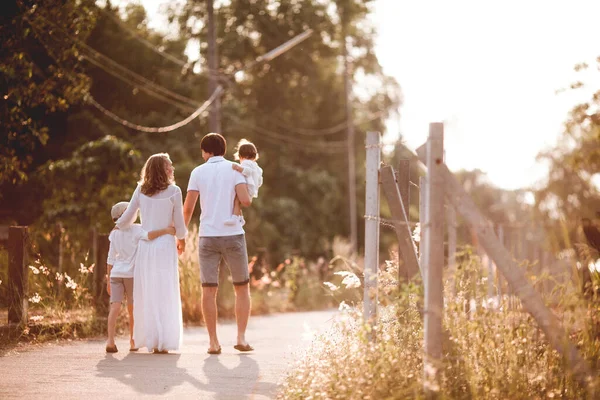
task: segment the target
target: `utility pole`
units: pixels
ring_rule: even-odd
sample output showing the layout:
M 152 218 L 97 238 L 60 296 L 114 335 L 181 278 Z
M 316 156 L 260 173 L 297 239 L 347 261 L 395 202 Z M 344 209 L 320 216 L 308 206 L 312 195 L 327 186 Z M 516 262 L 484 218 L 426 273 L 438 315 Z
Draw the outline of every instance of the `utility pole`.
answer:
M 351 102 L 352 92 L 352 86 L 350 68 L 348 56 L 347 41 L 347 26 L 348 22 L 343 9 L 342 11 L 342 23 L 343 47 L 342 45 L 344 64 L 344 82 L 345 92 L 346 114 L 348 152 L 348 193 L 349 205 L 350 227 L 350 236 L 351 248 L 355 253 L 357 250 L 357 222 L 356 199 L 356 168 L 354 136 L 354 128 L 352 116 L 352 106 Z
M 209 98 L 218 87 L 218 55 L 216 39 L 216 26 L 214 16 L 214 0 L 207 0 L 207 9 L 208 19 L 207 23 L 208 35 L 208 56 L 209 78 Z M 219 95 L 211 105 L 209 113 L 209 131 L 212 132 L 221 133 L 221 103 Z

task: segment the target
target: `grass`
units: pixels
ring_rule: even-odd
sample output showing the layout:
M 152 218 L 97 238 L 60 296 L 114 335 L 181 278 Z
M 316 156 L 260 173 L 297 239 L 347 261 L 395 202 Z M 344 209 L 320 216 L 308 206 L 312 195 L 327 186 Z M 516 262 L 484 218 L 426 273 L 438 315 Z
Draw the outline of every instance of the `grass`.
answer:
M 288 375 L 279 396 L 283 399 L 390 399 L 425 398 L 424 385 L 443 399 L 540 399 L 551 398 L 582 399 L 587 397 L 584 389 L 571 378 L 563 359 L 548 343 L 532 318 L 519 307 L 513 307 L 507 296 L 491 301 L 487 296 L 487 277 L 477 256 L 469 255 L 462 261 L 455 278 L 456 292 L 447 286 L 445 292 L 444 326 L 448 333 L 443 343 L 444 361 L 439 364 L 428 363 L 428 372 L 439 373 L 439 382 L 424 382 L 423 337 L 423 323 L 416 306 L 421 295 L 419 286 L 398 288 L 394 283 L 397 270 L 396 263 L 388 262 L 386 269 L 380 272 L 380 302 L 378 320 L 375 328 L 363 324 L 360 309 L 341 304 L 342 316 L 332 332 L 320 337 Z M 600 351 L 600 339 L 598 335 L 598 304 L 586 302 L 573 292 L 564 290 L 572 297 L 564 299 L 558 307 L 562 321 L 583 357 L 598 371 Z

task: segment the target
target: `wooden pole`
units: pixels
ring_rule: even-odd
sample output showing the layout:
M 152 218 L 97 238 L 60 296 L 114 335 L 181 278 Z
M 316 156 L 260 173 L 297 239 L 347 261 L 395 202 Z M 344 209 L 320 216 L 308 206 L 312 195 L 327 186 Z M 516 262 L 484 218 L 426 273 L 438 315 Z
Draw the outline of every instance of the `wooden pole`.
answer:
M 58 273 L 62 275 L 64 271 L 64 244 L 63 240 L 64 232 L 63 226 L 61 222 L 56 223 L 56 230 L 58 238 L 58 250 L 57 265 Z M 62 291 L 63 285 L 57 285 L 57 294 L 60 298 Z
M 208 58 L 209 74 L 208 97 L 212 96 L 219 86 L 218 81 L 219 73 L 218 50 L 216 36 L 216 26 L 214 14 L 214 0 L 207 0 L 207 24 L 208 36 L 207 40 L 208 44 Z M 209 128 L 210 132 L 221 133 L 221 101 L 219 95 L 211 105 L 209 111 Z
M 399 283 L 403 282 L 407 282 L 420 275 L 420 272 L 416 253 L 411 231 L 406 212 L 406 208 L 403 204 L 403 199 L 397 185 L 394 172 L 392 166 L 386 166 L 381 168 L 380 173 L 384 195 L 385 195 L 391 212 L 399 245 L 399 253 L 401 254 L 403 262 L 399 269 Z
M 366 188 L 365 211 L 367 217 L 365 221 L 365 251 L 364 274 L 364 312 L 363 316 L 365 321 L 373 325 L 375 324 L 377 311 L 377 276 L 379 261 L 379 209 L 380 205 L 379 198 L 379 168 L 381 151 L 380 144 L 380 136 L 379 132 L 367 132 L 366 143 Z
M 8 323 L 13 323 L 26 324 L 28 320 L 28 303 L 27 294 L 28 290 L 27 253 L 26 245 L 28 236 L 28 230 L 26 226 L 9 226 L 8 247 L 9 262 L 8 269 Z
M 419 224 L 420 228 L 419 249 L 419 263 L 423 277 L 423 280 L 425 280 L 426 272 L 425 268 L 426 268 L 427 243 L 426 242 L 427 237 L 425 233 L 427 229 L 427 195 L 428 183 L 426 177 L 420 177 L 419 184 L 420 193 L 419 200 Z
M 457 218 L 455 208 L 448 204 L 446 208 L 447 229 L 448 243 L 448 268 L 447 272 L 450 280 L 454 284 L 454 277 L 456 273 L 456 259 L 457 237 Z M 452 285 L 453 290 L 456 288 Z
M 346 117 L 347 145 L 348 169 L 348 199 L 350 230 L 350 236 L 351 248 L 353 252 L 357 252 L 357 245 L 358 241 L 357 237 L 357 212 L 356 197 L 357 199 L 356 184 L 355 134 L 354 130 L 352 99 L 352 78 L 351 67 L 348 52 L 347 33 L 348 21 L 344 18 L 342 21 L 342 54 L 344 66 L 344 84 Z
M 504 276 L 513 292 L 521 299 L 523 306 L 537 322 L 552 346 L 564 357 L 574 376 L 585 386 L 591 390 L 590 385 L 592 374 L 590 367 L 587 363 L 579 354 L 576 347 L 571 343 L 566 332 L 558 319 L 545 305 L 540 294 L 536 292 L 510 254 L 504 247 L 477 207 L 456 178 L 443 163 L 440 167 L 442 177 L 445 184 L 446 198 L 455 206 L 457 210 L 471 226 L 475 228 L 481 244 L 487 253 L 492 257 L 498 268 Z M 422 163 L 427 161 L 426 150 L 422 147 L 416 150 Z
M 428 207 L 426 220 L 428 225 L 426 232 L 427 253 L 426 260 L 425 297 L 424 342 L 425 357 L 424 364 L 424 387 L 429 398 L 436 397 L 437 391 L 431 389 L 435 387 L 440 387 L 442 348 L 443 277 L 444 255 L 444 178 L 442 169 L 443 164 L 443 123 L 431 123 L 429 127 L 429 138 L 427 144 L 427 161 L 429 186 L 427 196 Z

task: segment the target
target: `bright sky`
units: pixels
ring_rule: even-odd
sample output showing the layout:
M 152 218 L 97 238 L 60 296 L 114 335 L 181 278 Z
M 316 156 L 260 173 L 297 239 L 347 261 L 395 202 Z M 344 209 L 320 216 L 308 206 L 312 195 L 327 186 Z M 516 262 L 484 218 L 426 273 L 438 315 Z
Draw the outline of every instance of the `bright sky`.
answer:
M 510 189 L 531 185 L 545 176 L 547 167 L 535 162 L 537 152 L 554 144 L 571 107 L 589 96 L 589 92 L 555 94 L 556 90 L 567 86 L 582 75 L 573 73 L 573 65 L 587 60 L 595 72 L 594 58 L 600 55 L 597 18 L 600 13 L 600 0 L 545 1 L 541 0 L 454 0 L 450 1 L 440 0 L 376 0 L 373 18 L 379 33 L 376 52 L 386 73 L 395 77 L 402 87 L 405 101 L 401 110 L 400 127 L 395 123 L 389 123 L 390 135 L 401 131 L 409 147 L 416 148 L 426 140 L 429 122 L 444 121 L 446 158 L 450 169 L 480 169 L 487 173 L 492 183 Z
M 402 87 L 404 99 L 400 121 L 389 121 L 385 140 L 394 140 L 401 131 L 407 144 L 414 149 L 426 141 L 429 122 L 444 121 L 446 158 L 450 169 L 480 169 L 487 173 L 491 182 L 500 187 L 510 189 L 533 185 L 546 175 L 546 167 L 534 161 L 538 152 L 554 144 L 571 107 L 589 98 L 590 90 L 558 94 L 556 90 L 566 87 L 583 75 L 572 72 L 574 64 L 586 61 L 595 69 L 594 58 L 600 55 L 597 18 L 600 13 L 600 1 L 596 0 L 418 0 L 376 0 L 372 18 L 379 32 L 376 51 L 385 72 L 395 77 Z M 140 0 L 147 8 L 150 16 L 160 15 L 158 6 L 167 0 Z M 160 27 L 161 17 L 152 19 L 150 26 Z M 597 83 L 595 87 L 600 88 L 599 78 L 588 72 Z

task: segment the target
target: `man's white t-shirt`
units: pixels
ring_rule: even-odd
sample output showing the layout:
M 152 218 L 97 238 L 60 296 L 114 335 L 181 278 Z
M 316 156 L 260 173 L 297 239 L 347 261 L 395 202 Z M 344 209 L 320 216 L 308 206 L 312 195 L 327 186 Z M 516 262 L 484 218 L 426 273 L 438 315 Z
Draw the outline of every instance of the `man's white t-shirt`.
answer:
M 112 265 L 110 277 L 117 278 L 133 278 L 134 274 L 134 261 L 139 240 L 148 240 L 148 233 L 144 230 L 140 224 L 132 224 L 129 228 L 113 230 L 109 236 L 110 245 L 108 255 L 107 264 Z
M 244 233 L 240 220 L 233 225 L 228 225 L 224 223 L 232 217 L 234 200 L 236 195 L 235 188 L 238 184 L 246 184 L 245 177 L 239 172 L 235 171 L 232 167 L 232 163 L 221 156 L 213 156 L 205 163 L 195 168 L 191 173 L 187 191 L 199 191 L 199 200 L 201 209 L 200 220 L 199 237 L 206 237 L 232 236 Z

